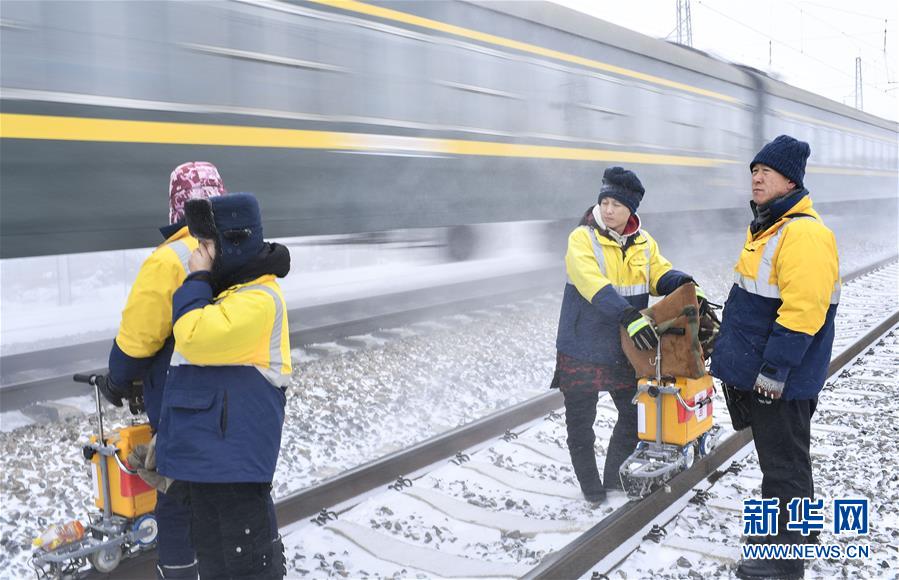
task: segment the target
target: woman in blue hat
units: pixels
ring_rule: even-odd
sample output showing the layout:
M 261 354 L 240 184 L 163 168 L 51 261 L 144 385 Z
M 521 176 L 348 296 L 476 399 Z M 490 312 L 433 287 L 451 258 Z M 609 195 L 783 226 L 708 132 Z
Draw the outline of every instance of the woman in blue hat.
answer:
M 621 489 L 618 469 L 637 444 L 637 408 L 631 402 L 636 390 L 636 373 L 621 349 L 619 327 L 623 327 L 640 350 L 655 349 L 659 339 L 651 321 L 639 312 L 648 306 L 649 295 L 668 295 L 683 284 L 693 282 L 692 277 L 675 269 L 661 254 L 656 241 L 642 228 L 637 209 L 646 191 L 634 172 L 613 166 L 604 172 L 598 203 L 586 212 L 579 225 L 569 236 L 565 262 L 568 281 L 565 287 L 557 337 L 557 364 L 552 386 L 560 388 L 564 396 L 568 436 L 567 441 L 573 467 L 582 491 L 589 502 L 600 502 L 605 498 L 607 489 Z M 596 407 L 600 391 L 608 391 L 618 411 L 618 418 L 609 443 L 601 480 L 594 451 Z M 705 299 L 696 288 L 703 309 Z

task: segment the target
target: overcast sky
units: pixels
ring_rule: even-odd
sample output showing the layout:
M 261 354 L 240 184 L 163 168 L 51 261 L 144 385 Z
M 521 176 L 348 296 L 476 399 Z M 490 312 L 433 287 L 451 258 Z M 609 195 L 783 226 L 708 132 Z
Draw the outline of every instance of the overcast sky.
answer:
M 899 26 L 899 3 L 895 0 L 821 0 L 811 1 L 789 0 L 761 0 L 738 2 L 723 0 L 691 0 L 693 46 L 727 60 L 754 66 L 786 82 L 850 106 L 855 106 L 855 58 L 862 57 L 863 109 L 868 113 L 899 121 Z M 605 1 L 601 0 L 555 0 L 557 2 L 652 37 L 676 40 L 676 0 Z M 886 27 L 886 52 L 884 52 L 884 31 Z

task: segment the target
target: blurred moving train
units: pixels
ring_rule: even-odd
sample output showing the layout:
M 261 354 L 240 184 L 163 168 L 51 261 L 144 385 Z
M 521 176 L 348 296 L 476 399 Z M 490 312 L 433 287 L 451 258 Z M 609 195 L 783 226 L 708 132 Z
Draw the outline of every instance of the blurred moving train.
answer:
M 166 187 L 169 171 L 184 160 L 201 159 L 217 163 L 231 191 L 253 191 L 262 199 L 267 237 L 339 234 L 425 227 L 448 228 L 456 257 L 466 257 L 473 245 L 465 224 L 527 220 L 571 220 L 594 201 L 603 169 L 613 163 L 636 168 L 649 192 L 640 213 L 740 211 L 742 224 L 747 217 L 748 161 L 764 141 L 783 132 L 811 142 L 813 152 L 806 182 L 819 205 L 866 201 L 867 206 L 897 213 L 897 125 L 690 49 L 649 38 L 548 2 L 403 1 L 399 2 L 237 0 L 228 2 L 4 2 L 0 38 L 0 176 L 0 257 L 7 258 L 154 246 L 166 212 Z

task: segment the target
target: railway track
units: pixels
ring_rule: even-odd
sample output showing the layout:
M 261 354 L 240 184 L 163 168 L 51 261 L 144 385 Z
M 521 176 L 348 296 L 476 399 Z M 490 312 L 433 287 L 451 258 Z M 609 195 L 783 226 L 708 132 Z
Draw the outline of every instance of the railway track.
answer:
M 894 397 L 899 385 L 899 325 L 895 323 L 871 341 L 859 340 L 869 345 L 854 357 L 841 356 L 833 361 L 829 381 L 819 400 L 812 426 L 812 456 L 819 499 L 830 500 L 843 497 L 864 497 L 871 501 L 871 532 L 868 536 L 834 535 L 829 524 L 819 537 L 819 545 L 841 545 L 844 554 L 850 544 L 870 546 L 869 558 L 842 560 L 823 558 L 808 563 L 806 578 L 868 578 L 893 577 L 898 563 L 895 541 L 896 496 L 899 484 L 890 466 L 894 463 L 889 450 L 876 451 L 895 434 L 894 422 L 899 417 Z M 647 531 L 643 531 L 587 571 L 600 577 L 613 577 L 619 570 L 631 577 L 657 576 L 671 568 L 691 569 L 702 577 L 712 577 L 723 573 L 740 559 L 738 534 L 741 529 L 742 498 L 759 497 L 761 474 L 751 443 L 737 452 L 727 469 L 720 469 L 710 478 L 690 490 L 678 501 L 676 515 L 657 518 Z M 731 530 L 731 538 L 723 537 L 720 530 Z M 852 457 L 851 461 L 840 461 L 844 457 Z
M 552 411 L 562 405 L 558 393 L 549 393 L 357 468 L 282 499 L 276 506 L 287 546 L 290 576 L 384 574 L 384 570 L 414 570 L 430 575 L 548 578 L 581 576 L 600 562 L 609 569 L 638 547 L 648 527 L 671 519 L 684 509 L 695 490 L 705 491 L 724 476 L 726 469 L 752 448 L 749 432 L 732 433 L 723 404 L 715 405 L 715 419 L 726 427 L 722 442 L 712 453 L 672 480 L 669 486 L 636 503 L 614 494 L 596 510 L 581 499 L 565 450 L 564 418 Z M 870 294 L 890 291 L 899 276 L 899 265 L 894 257 L 846 275 L 837 328 L 840 339 L 830 369 L 832 375 L 899 320 L 895 298 L 873 301 Z M 138 578 L 152 572 L 152 553 L 122 563 L 115 578 Z M 599 441 L 607 440 L 615 415 L 610 399 L 600 399 Z M 389 492 L 377 492 L 391 482 Z

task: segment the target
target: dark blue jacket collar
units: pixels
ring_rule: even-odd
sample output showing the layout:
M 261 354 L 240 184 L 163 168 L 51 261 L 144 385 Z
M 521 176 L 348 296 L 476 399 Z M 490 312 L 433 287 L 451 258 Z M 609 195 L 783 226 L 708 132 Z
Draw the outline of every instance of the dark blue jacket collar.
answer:
M 182 220 L 181 221 L 159 228 L 160 233 L 161 233 L 165 240 L 167 240 L 173 235 L 186 225 L 186 221 Z
M 754 201 L 750 201 L 750 206 L 754 215 L 754 219 L 750 225 L 750 229 L 753 234 L 766 230 L 784 215 L 809 193 L 808 190 L 802 187 L 798 187 L 789 193 L 781 197 L 775 199 L 765 204 L 757 205 Z

